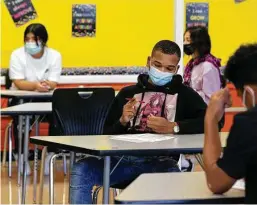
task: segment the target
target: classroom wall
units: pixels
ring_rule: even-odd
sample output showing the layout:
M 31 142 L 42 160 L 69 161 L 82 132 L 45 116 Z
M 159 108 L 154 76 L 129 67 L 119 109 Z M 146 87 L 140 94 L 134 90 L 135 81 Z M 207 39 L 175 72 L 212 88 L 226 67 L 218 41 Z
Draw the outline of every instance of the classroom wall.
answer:
M 239 46 L 244 43 L 257 42 L 257 0 L 247 0 L 244 2 L 236 4 L 234 0 L 185 0 L 185 2 L 209 2 L 209 32 L 211 37 L 212 43 L 212 53 L 218 57 L 222 59 L 222 65 L 225 65 L 228 59 Z M 188 60 L 186 57 L 184 61 Z
M 173 29 L 174 25 L 173 16 L 173 0 L 31 0 L 38 14 L 38 18 L 30 22 L 39 22 L 45 24 L 49 32 L 50 37 L 49 42 L 49 46 L 61 51 L 63 58 L 63 63 L 64 67 L 85 66 L 124 66 L 145 65 L 147 57 L 150 53 L 151 49 L 156 42 L 161 39 L 173 39 Z M 85 3 L 96 4 L 97 15 L 96 34 L 96 38 L 75 38 L 71 37 L 72 15 L 71 10 L 74 3 Z M 17 47 L 22 46 L 23 42 L 23 33 L 27 24 L 19 28 L 16 28 L 10 16 L 6 7 L 1 0 L 2 4 L 2 67 L 8 67 L 10 54 Z
M 63 56 L 63 63 L 64 67 L 105 66 L 143 66 L 146 62 L 146 58 L 154 44 L 161 39 L 173 39 L 174 33 L 174 21 L 173 0 L 68 0 L 32 0 L 39 17 L 35 20 L 30 22 L 40 22 L 46 25 L 50 35 L 49 46 L 59 50 Z M 213 54 L 221 58 L 223 66 L 229 57 L 240 44 L 250 42 L 257 42 L 257 0 L 247 0 L 243 3 L 235 4 L 233 0 L 185 0 L 185 2 L 209 2 L 209 30 L 212 40 L 213 49 Z M 71 5 L 74 3 L 89 3 L 96 4 L 97 8 L 97 25 L 96 38 L 71 38 Z M 8 67 L 11 51 L 23 44 L 23 33 L 27 24 L 21 27 L 16 28 L 2 0 L 1 5 L 2 11 L 1 16 L 2 44 L 1 51 L 2 63 L 0 67 L 4 68 Z M 189 58 L 185 58 L 186 63 Z

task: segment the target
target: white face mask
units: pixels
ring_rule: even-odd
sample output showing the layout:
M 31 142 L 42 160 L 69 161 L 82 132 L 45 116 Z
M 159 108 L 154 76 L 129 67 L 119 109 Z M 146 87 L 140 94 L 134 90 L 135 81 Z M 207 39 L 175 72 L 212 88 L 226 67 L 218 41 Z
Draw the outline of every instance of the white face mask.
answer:
M 243 104 L 246 108 L 247 107 L 246 104 L 246 92 L 247 92 L 251 95 L 252 99 L 252 107 L 255 107 L 256 103 L 255 94 L 252 88 L 248 86 L 244 86 L 243 97 L 242 101 L 243 99 Z

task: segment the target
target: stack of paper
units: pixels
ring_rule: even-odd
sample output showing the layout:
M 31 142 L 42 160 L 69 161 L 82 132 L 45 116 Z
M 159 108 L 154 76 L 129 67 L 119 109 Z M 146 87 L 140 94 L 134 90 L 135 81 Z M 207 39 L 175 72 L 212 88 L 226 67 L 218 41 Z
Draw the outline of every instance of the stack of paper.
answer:
M 113 136 L 109 139 L 118 140 L 132 142 L 138 143 L 151 142 L 157 142 L 167 140 L 174 138 L 175 137 L 167 135 L 153 134 L 133 134 L 129 135 L 119 135 Z
M 245 190 L 245 180 L 243 179 L 239 180 L 237 180 L 235 184 L 233 186 L 234 190 L 235 189 Z

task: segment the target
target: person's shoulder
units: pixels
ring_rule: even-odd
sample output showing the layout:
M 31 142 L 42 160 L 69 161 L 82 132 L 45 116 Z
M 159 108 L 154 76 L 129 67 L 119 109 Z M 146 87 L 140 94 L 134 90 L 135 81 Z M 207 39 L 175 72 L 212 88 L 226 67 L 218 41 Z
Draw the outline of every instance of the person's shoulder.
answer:
M 231 127 L 229 136 L 230 142 L 232 138 L 238 141 L 238 143 L 241 142 L 243 143 L 243 141 L 253 143 L 253 139 L 256 143 L 257 141 L 257 134 L 256 130 L 257 124 L 257 108 L 253 108 L 255 109 L 251 109 L 245 112 L 240 113 L 236 115 L 235 115 L 232 127 Z
M 200 95 L 192 88 L 183 84 L 182 84 L 180 88 L 180 91 L 178 92 L 178 96 L 182 99 L 187 102 L 196 103 L 199 105 L 201 105 L 205 107 L 206 107 L 206 104 Z
M 257 136 L 257 132 L 255 132 L 255 130 L 257 126 L 257 107 L 250 109 L 244 112 L 238 113 L 240 114 L 235 115 L 234 120 L 232 127 L 238 131 L 239 132 L 243 132 L 247 133 L 248 132 L 252 133 L 254 131 L 256 134 Z
M 61 57 L 61 53 L 58 51 L 52 48 L 46 47 L 48 54 L 49 57 L 54 58 L 60 58 Z
M 135 93 L 138 89 L 136 85 L 131 85 L 129 86 L 124 87 L 118 92 L 122 95 L 130 95 L 131 93 Z
M 238 113 L 240 114 L 235 115 L 235 121 L 243 121 L 247 120 L 249 123 L 249 121 L 251 122 L 252 121 L 256 123 L 256 127 L 257 125 L 257 106 L 255 106 L 255 107 L 248 110 L 244 112 Z
M 203 73 L 207 73 L 211 71 L 213 72 L 217 72 L 218 74 L 218 69 L 211 63 L 207 61 L 205 61 L 201 63 L 200 62 L 199 66 L 202 67 L 203 71 Z
M 185 95 L 189 93 L 190 94 L 197 94 L 198 95 L 196 91 L 192 88 L 189 86 L 182 84 L 181 83 L 180 90 L 179 94 L 185 94 Z
M 11 56 L 19 57 L 20 58 L 24 58 L 25 56 L 25 52 L 26 54 L 25 49 L 24 47 L 21 47 L 16 49 L 12 52 Z

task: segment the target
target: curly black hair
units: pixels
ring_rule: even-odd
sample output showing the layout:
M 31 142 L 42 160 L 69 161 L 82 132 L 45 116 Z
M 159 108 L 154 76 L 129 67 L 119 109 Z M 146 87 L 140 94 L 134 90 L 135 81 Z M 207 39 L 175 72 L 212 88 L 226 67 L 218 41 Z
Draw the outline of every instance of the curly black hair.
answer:
M 198 52 L 200 57 L 202 57 L 210 53 L 211 51 L 211 41 L 207 28 L 200 26 L 195 26 L 193 27 L 189 27 L 185 32 L 185 33 L 189 32 L 190 34 L 190 38 L 193 46 L 197 51 Z
M 168 40 L 162 40 L 158 42 L 154 47 L 152 51 L 152 55 L 155 51 L 160 51 L 165 54 L 173 54 L 177 55 L 180 60 L 181 56 L 181 51 L 179 47 L 175 42 Z
M 242 90 L 245 84 L 256 84 L 257 86 L 257 43 L 253 44 L 243 45 L 238 48 L 234 54 L 230 57 L 224 72 L 225 77 L 234 84 L 236 88 Z

